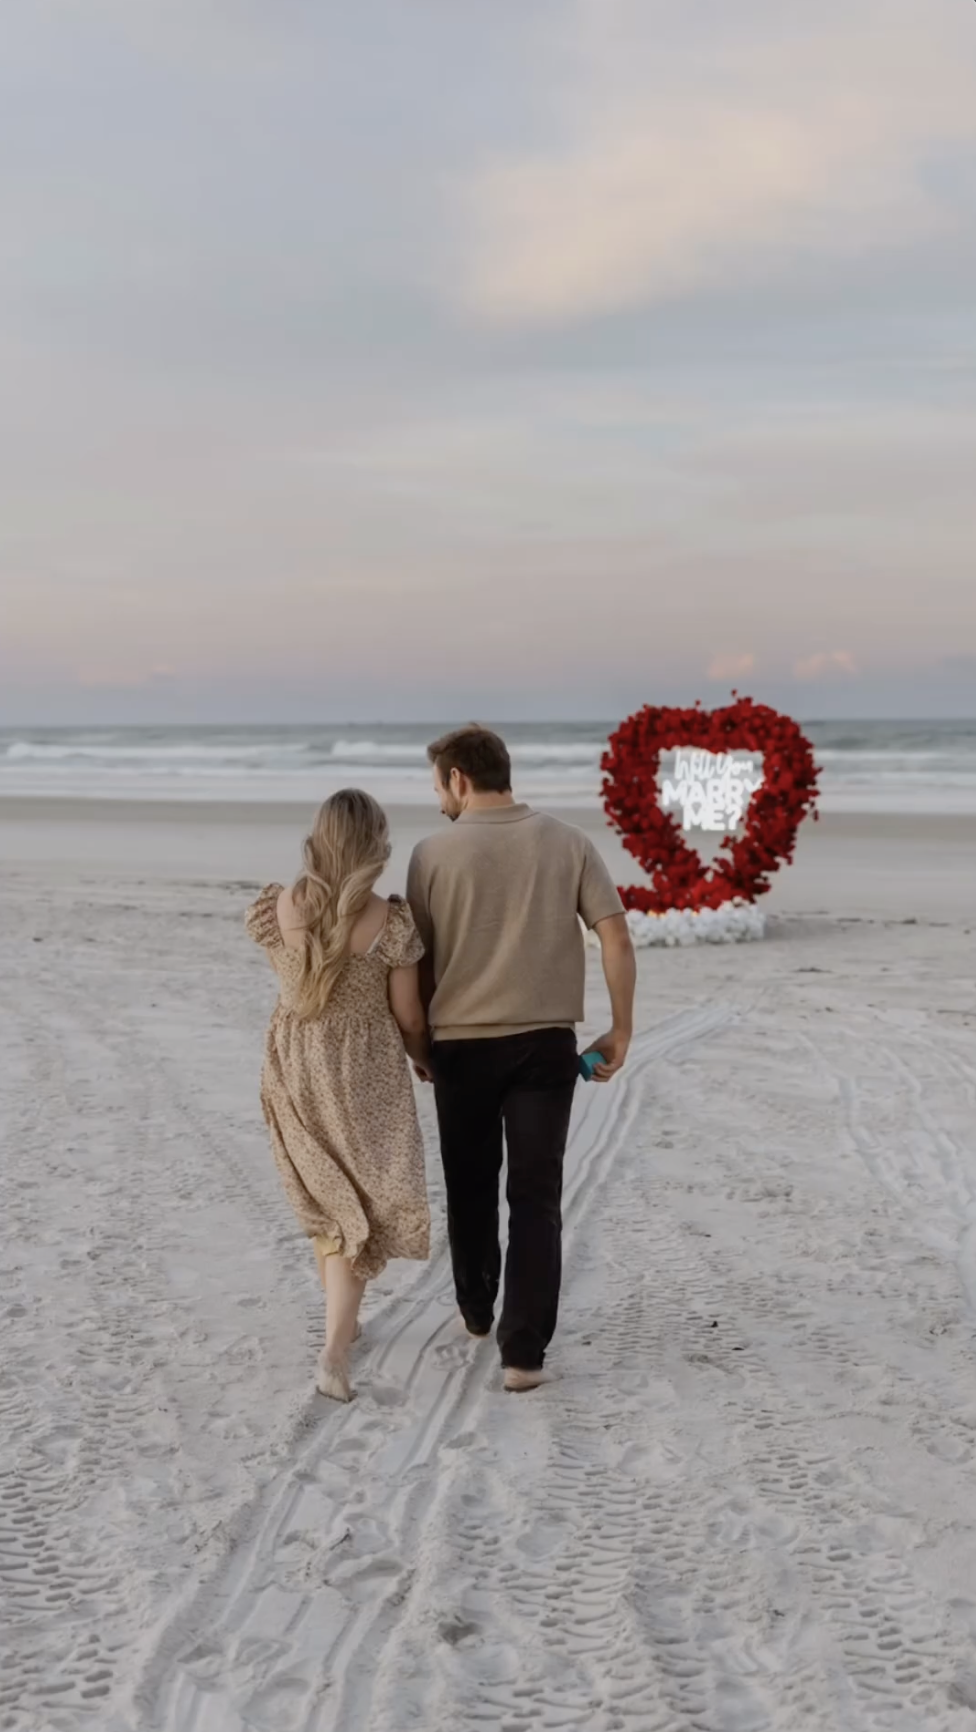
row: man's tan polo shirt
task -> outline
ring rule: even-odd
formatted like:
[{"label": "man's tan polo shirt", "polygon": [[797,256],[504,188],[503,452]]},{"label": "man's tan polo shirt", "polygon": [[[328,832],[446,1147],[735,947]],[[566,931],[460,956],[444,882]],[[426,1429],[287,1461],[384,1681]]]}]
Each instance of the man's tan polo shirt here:
[{"label": "man's tan polo shirt", "polygon": [[582,831],[521,804],[465,812],[450,828],[421,842],[414,851],[408,872],[407,897],[433,968],[435,987],[429,1013],[435,1040],[494,1037],[551,1027],[573,1027],[584,1015],[585,955],[580,917],[587,928],[623,911],[619,894],[595,845]]}]

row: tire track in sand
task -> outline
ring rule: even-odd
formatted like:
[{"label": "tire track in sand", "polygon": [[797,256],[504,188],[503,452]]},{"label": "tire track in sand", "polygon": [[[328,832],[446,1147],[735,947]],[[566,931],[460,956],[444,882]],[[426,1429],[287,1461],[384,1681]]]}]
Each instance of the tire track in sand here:
[{"label": "tire track in sand", "polygon": [[[926,1732],[971,1732],[970,1684],[960,1669],[961,1641],[912,1553],[927,1540],[922,1523],[865,1467],[862,1441],[835,1400],[860,1365],[857,1333],[827,1324],[816,1277],[787,1287],[751,1280],[740,1256],[729,1260],[676,1219],[666,1188],[646,1186],[638,1155],[600,1212],[594,1243],[574,1247],[592,1266],[589,1315],[585,1279],[570,1280],[564,1340],[599,1343],[586,1373],[521,1407],[517,1427],[485,1405],[456,1465],[445,1468],[406,1612],[378,1659],[369,1715],[336,1724],[376,1732],[458,1732],[585,1728],[587,1732]],[[693,1144],[702,1080],[693,1057],[671,1080]],[[737,1155],[713,1144],[711,1178],[743,1178]],[[906,1225],[897,1265],[910,1270],[914,1238]]]},{"label": "tire track in sand", "polygon": [[[323,1410],[319,1425],[255,1508],[228,1564],[181,1608],[147,1654],[135,1707],[138,1726],[157,1732],[338,1732],[367,1726],[378,1661],[410,1602],[423,1536],[439,1488],[435,1470],[464,1451],[478,1408],[496,1385],[492,1349],[474,1349],[456,1335],[446,1253],[440,1252],[400,1316],[371,1325],[358,1398],[348,1409]],[[736,1012],[726,1005],[708,1005],[669,1019],[635,1042],[633,1062],[614,1088],[579,1092],[567,1164],[566,1213],[568,1251],[640,1105],[640,1076],[654,1060],[725,1026]]]}]

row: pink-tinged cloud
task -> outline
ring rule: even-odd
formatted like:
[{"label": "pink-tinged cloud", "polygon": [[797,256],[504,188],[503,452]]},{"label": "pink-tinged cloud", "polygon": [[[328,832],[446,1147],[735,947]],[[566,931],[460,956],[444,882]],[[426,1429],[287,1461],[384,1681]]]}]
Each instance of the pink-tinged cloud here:
[{"label": "pink-tinged cloud", "polygon": [[[556,126],[520,150],[497,151],[469,179],[467,200],[468,246],[461,291],[478,315],[496,322],[560,324],[686,293],[707,284],[768,277],[773,259],[858,253],[950,230],[960,221],[925,166],[939,151],[976,140],[971,66],[949,29],[933,31],[919,8],[882,0],[816,10],[761,38],[744,34],[757,13],[747,5],[742,41],[700,42],[693,84],[676,84],[671,60],[646,44],[648,0],[616,0],[614,42],[642,44],[644,53],[608,52],[603,7],[578,0],[558,49],[564,67],[568,42],[575,78]],[[878,76],[879,43],[884,43],[884,77]]]},{"label": "pink-tinged cloud", "polygon": [[718,653],[712,658],[707,671],[707,678],[712,681],[721,681],[743,677],[753,672],[756,665],[756,657],[750,652],[743,653]]},{"label": "pink-tinged cloud", "polygon": [[858,670],[854,657],[847,651],[836,650],[829,652],[818,652],[796,662],[793,669],[794,677],[801,681],[809,681],[835,674],[855,675]]}]

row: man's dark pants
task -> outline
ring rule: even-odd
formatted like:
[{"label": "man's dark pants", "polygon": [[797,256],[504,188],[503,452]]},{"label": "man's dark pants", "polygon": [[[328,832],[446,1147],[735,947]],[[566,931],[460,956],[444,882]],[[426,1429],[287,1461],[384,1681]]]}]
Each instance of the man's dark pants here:
[{"label": "man's dark pants", "polygon": [[528,1369],[540,1367],[556,1326],[561,1275],[561,1201],[564,1158],[577,1073],[576,1035],[569,1029],[548,1028],[519,1035],[434,1042],[434,1082],[448,1205],[448,1224],[457,1299],[464,1320],[475,1333],[489,1333],[502,1272],[499,1239],[499,1188],[504,1136],[508,1159],[509,1234],[503,1308],[497,1336],[504,1365]]}]

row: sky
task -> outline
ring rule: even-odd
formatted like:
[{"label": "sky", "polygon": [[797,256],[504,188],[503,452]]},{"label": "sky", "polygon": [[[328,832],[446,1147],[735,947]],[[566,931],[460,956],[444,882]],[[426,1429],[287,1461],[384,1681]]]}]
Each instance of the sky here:
[{"label": "sky", "polygon": [[617,716],[641,702],[725,701],[732,686],[807,716],[976,714],[976,5],[962,0],[442,0],[5,0],[0,83],[0,723]]}]

